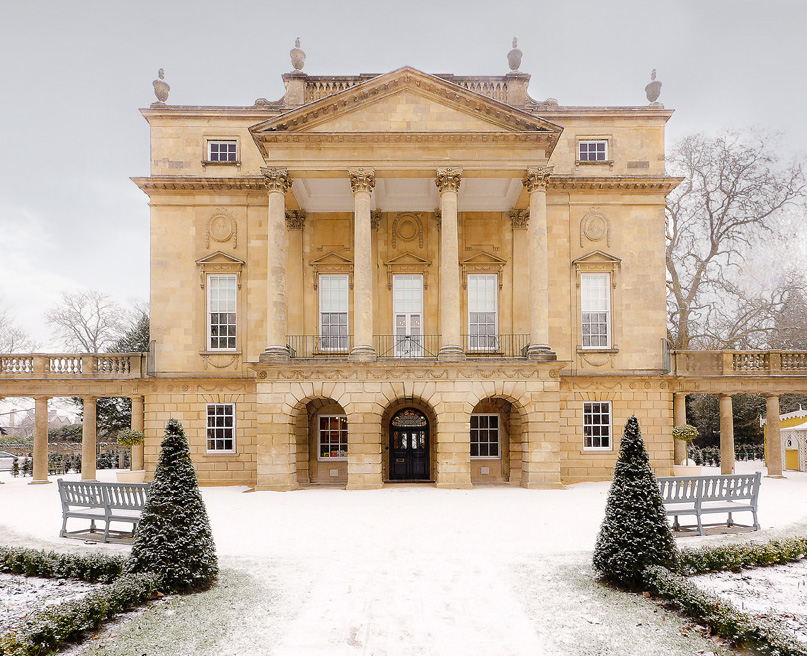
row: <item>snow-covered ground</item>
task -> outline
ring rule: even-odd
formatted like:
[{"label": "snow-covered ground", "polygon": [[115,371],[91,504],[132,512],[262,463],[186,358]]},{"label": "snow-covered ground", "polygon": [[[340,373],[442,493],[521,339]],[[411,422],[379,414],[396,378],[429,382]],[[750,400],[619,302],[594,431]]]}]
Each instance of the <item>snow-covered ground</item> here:
[{"label": "snow-covered ground", "polygon": [[801,561],[773,567],[751,569],[737,573],[728,572],[712,573],[691,578],[699,588],[710,591],[730,601],[740,610],[755,615],[764,615],[802,642],[807,643],[807,561]]},{"label": "snow-covered ground", "polygon": [[[249,492],[243,487],[202,488],[223,569],[219,587],[200,595],[173,598],[139,615],[129,623],[113,626],[75,653],[127,655],[154,654],[346,655],[557,654],[668,654],[723,653],[720,647],[693,632],[683,631],[684,622],[643,598],[615,592],[594,583],[589,561],[604,510],[609,483],[585,483],[548,491],[488,487],[466,490],[398,486],[372,491],[351,492],[332,488],[313,488],[289,493]],[[0,543],[83,551],[128,551],[128,546],[91,544],[58,538],[62,514],[55,485],[34,486],[2,474],[0,490]],[[761,533],[681,538],[680,546],[764,538],[785,533],[807,531],[807,474],[788,472],[786,479],[763,479],[760,497]],[[741,473],[760,463],[737,463]],[[102,479],[112,480],[114,472],[98,471]]]}]

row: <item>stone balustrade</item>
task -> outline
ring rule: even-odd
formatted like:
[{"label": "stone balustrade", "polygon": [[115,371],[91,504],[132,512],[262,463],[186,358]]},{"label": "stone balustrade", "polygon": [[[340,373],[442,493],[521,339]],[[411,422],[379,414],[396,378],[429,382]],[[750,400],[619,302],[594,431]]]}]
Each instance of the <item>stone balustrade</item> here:
[{"label": "stone balustrade", "polygon": [[756,351],[722,350],[724,351],[673,351],[673,375],[680,376],[726,375],[790,375],[803,376],[807,375],[807,351],[782,351],[778,350]]},{"label": "stone balustrade", "polygon": [[138,353],[116,354],[40,354],[0,354],[0,379],[78,378],[129,379],[142,378],[145,374],[146,354]]}]

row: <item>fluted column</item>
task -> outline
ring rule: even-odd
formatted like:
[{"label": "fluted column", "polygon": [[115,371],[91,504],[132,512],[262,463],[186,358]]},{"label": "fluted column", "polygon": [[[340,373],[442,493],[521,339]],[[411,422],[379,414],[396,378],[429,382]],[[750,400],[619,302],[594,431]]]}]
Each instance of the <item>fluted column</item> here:
[{"label": "fluted column", "polygon": [[783,477],[782,448],[780,418],[780,405],[778,395],[771,395],[766,397],[766,417],[767,451],[766,455],[767,462],[768,476],[773,477]]},{"label": "fluted column", "polygon": [[291,181],[286,168],[261,168],[268,196],[267,255],[267,345],[264,352],[260,357],[262,361],[288,358],[287,335],[286,253],[285,194],[291,186]]},{"label": "fluted column", "polygon": [[38,396],[33,398],[35,399],[35,419],[33,449],[32,460],[33,458],[32,484],[38,484],[49,483],[48,476],[48,403],[49,398],[45,396]]},{"label": "fluted column", "polygon": [[530,206],[530,215],[528,231],[530,275],[529,289],[530,293],[530,345],[528,349],[528,358],[534,360],[554,360],[558,357],[551,349],[549,343],[549,304],[548,281],[548,254],[546,188],[553,167],[529,168],[522,182],[529,194]]},{"label": "fluted column", "polygon": [[719,399],[720,427],[721,474],[732,474],[734,469],[735,461],[734,444],[733,421],[732,398],[730,394],[720,394]]},{"label": "fluted column", "polygon": [[[143,432],[144,424],[144,398],[141,396],[133,396],[131,399],[132,406],[131,411],[131,422],[130,426],[131,430],[135,430]],[[131,446],[131,462],[130,467],[131,471],[144,470],[144,443]]]},{"label": "fluted column", "polygon": [[96,408],[96,397],[86,395],[83,399],[82,451],[82,467],[81,476],[82,480],[96,480]]},{"label": "fluted column", "polygon": [[374,169],[355,168],[349,170],[350,182],[354,197],[354,270],[353,274],[354,324],[354,345],[350,354],[350,360],[369,361],[374,360],[376,354],[373,345],[373,290],[372,257],[371,200],[372,191],[375,185]]},{"label": "fluted column", "polygon": [[[676,392],[673,396],[673,426],[681,426],[686,424],[686,393],[682,392]],[[687,442],[683,440],[673,439],[674,447],[674,464],[679,465],[684,464],[684,460],[688,457],[687,450]]]},{"label": "fluted column", "polygon": [[436,182],[441,198],[441,234],[440,271],[440,324],[441,344],[439,352],[439,360],[456,361],[465,359],[464,351],[461,345],[460,326],[460,292],[458,226],[458,193],[461,182],[462,168],[442,168],[437,170]]}]

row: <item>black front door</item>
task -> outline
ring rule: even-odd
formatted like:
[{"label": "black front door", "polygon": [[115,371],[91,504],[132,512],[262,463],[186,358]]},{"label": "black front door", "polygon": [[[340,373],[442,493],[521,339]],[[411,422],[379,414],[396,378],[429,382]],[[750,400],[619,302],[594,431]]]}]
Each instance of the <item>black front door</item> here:
[{"label": "black front door", "polygon": [[419,411],[414,409],[407,409],[397,413],[392,419],[390,427],[390,480],[429,480],[429,440],[428,423],[425,416]]}]

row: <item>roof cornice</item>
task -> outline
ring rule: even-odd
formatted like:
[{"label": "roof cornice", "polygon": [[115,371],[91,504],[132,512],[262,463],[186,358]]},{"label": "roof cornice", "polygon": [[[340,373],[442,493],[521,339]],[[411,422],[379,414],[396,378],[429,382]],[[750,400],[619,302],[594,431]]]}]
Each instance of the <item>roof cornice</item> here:
[{"label": "roof cornice", "polygon": [[549,176],[548,185],[549,189],[574,190],[596,190],[605,189],[661,191],[668,193],[675,189],[684,178],[679,177],[659,176],[591,176],[559,175]]}]

